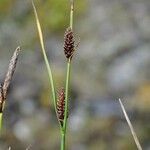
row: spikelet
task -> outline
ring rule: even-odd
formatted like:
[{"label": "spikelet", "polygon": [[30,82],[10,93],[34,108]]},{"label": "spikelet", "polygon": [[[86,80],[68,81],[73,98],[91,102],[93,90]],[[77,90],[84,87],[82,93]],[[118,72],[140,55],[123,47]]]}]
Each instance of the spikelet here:
[{"label": "spikelet", "polygon": [[74,38],[72,29],[69,27],[68,27],[65,32],[64,39],[64,52],[67,59],[68,59],[72,58],[74,51]]},{"label": "spikelet", "polygon": [[14,73],[15,71],[18,58],[19,53],[20,51],[20,47],[19,47],[17,48],[16,48],[15,52],[14,52],[9,64],[8,70],[6,74],[5,79],[3,84],[0,84],[0,113],[2,113],[4,108],[6,98],[8,89]]},{"label": "spikelet", "polygon": [[63,88],[59,91],[57,101],[57,112],[58,118],[60,122],[61,126],[63,126],[64,117],[65,113],[65,92]]},{"label": "spikelet", "polygon": [[10,61],[7,73],[6,74],[5,79],[3,85],[3,94],[5,100],[6,98],[8,89],[13,76],[14,72],[16,68],[16,64],[18,59],[18,56],[20,51],[20,47],[16,48],[16,49]]}]

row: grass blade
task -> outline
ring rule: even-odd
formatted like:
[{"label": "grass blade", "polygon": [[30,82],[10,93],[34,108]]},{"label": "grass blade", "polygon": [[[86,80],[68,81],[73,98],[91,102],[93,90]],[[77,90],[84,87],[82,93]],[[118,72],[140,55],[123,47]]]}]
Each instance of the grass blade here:
[{"label": "grass blade", "polygon": [[[45,48],[44,43],[43,35],[39,19],[36,8],[34,4],[33,0],[32,0],[32,4],[33,8],[36,21],[37,29],[38,29],[38,33],[40,41],[42,52],[46,66],[49,78],[52,91],[52,95],[55,109],[56,114],[57,114],[56,103],[56,94],[55,89],[54,82],[51,69],[50,64],[48,60],[48,57],[47,57]],[[58,117],[57,118],[58,120]]]},{"label": "grass blade", "polygon": [[127,122],[133,137],[135,142],[138,149],[138,150],[142,150],[142,148],[139,141],[137,136],[135,132],[131,122],[127,114],[124,106],[120,98],[119,101],[119,102],[121,106],[123,112],[126,120]]}]

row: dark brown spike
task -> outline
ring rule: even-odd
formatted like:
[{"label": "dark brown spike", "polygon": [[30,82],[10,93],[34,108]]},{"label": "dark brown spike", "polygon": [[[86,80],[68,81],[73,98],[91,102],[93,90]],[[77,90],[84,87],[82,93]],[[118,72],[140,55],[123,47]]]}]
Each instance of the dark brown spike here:
[{"label": "dark brown spike", "polygon": [[16,48],[16,49],[10,61],[7,73],[5,77],[5,79],[3,85],[3,94],[5,100],[6,98],[8,89],[13,76],[14,72],[16,68],[16,64],[18,59],[19,51],[20,53],[20,47]]},{"label": "dark brown spike", "polygon": [[63,88],[59,91],[57,101],[57,112],[58,118],[61,124],[62,127],[63,125],[65,110],[65,92]]},{"label": "dark brown spike", "polygon": [[72,58],[74,51],[74,38],[72,29],[69,27],[68,29],[67,27],[64,37],[64,52],[67,59],[68,59]]}]

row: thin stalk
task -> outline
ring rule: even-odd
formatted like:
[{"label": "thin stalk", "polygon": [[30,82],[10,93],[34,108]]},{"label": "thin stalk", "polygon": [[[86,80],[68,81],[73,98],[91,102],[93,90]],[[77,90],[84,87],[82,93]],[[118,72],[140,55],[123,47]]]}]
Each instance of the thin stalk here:
[{"label": "thin stalk", "polygon": [[63,128],[60,130],[62,131],[61,134],[61,150],[65,150],[66,136],[67,123],[68,109],[68,102],[69,88],[70,75],[71,65],[71,61],[69,58],[67,65],[67,70],[66,81],[66,85],[65,90],[66,88],[65,93],[65,110],[64,121]]},{"label": "thin stalk", "polygon": [[[46,66],[47,70],[50,83],[52,92],[53,101],[56,114],[58,121],[59,122],[59,120],[57,114],[57,108],[56,104],[57,106],[56,97],[56,93],[54,83],[53,77],[50,64],[48,60],[48,59],[45,48],[44,43],[43,35],[39,19],[36,8],[33,1],[32,0],[32,4],[34,11],[34,13],[36,21],[38,32],[41,46],[42,50],[42,52]],[[60,123],[59,123],[60,127],[61,129],[61,127]]]},{"label": "thin stalk", "polygon": [[3,116],[2,118],[3,114],[4,113],[0,113],[0,134],[2,131],[2,120]]},{"label": "thin stalk", "polygon": [[126,120],[130,129],[132,135],[134,139],[136,145],[138,149],[138,150],[142,150],[142,148],[139,141],[135,131],[134,130],[134,129],[130,120],[127,114],[123,104],[120,98],[119,101],[119,102],[121,106],[123,112]]},{"label": "thin stalk", "polygon": [[73,31],[73,22],[74,10],[74,0],[71,0],[71,4],[70,17],[70,27]]},{"label": "thin stalk", "polygon": [[67,126],[67,122],[68,110],[68,102],[69,88],[70,77],[71,67],[71,61],[69,58],[67,65],[67,70],[66,81],[65,94],[65,111],[64,124],[63,129],[64,127],[64,132],[66,133]]},{"label": "thin stalk", "polygon": [[61,133],[61,150],[65,150],[65,135],[63,131]]},{"label": "thin stalk", "polygon": [[[61,150],[65,150],[66,140],[65,142],[66,138],[67,124],[68,108],[68,104],[69,88],[70,80],[71,64],[71,58],[69,58],[67,62],[67,71],[66,78],[65,93],[65,109],[64,122],[61,134],[61,139],[62,137],[61,142]],[[71,4],[70,17],[70,27],[73,31],[73,23],[74,7],[74,2],[75,1],[71,0]]]}]

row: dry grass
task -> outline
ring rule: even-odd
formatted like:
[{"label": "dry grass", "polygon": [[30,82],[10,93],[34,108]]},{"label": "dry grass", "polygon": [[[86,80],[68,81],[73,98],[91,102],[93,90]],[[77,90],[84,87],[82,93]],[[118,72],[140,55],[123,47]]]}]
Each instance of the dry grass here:
[{"label": "dry grass", "polygon": [[142,148],[139,141],[135,131],[134,130],[133,126],[127,114],[124,106],[120,98],[119,101],[119,102],[121,106],[123,112],[126,120],[130,129],[130,130],[135,142],[138,149],[138,150],[142,150]]}]

